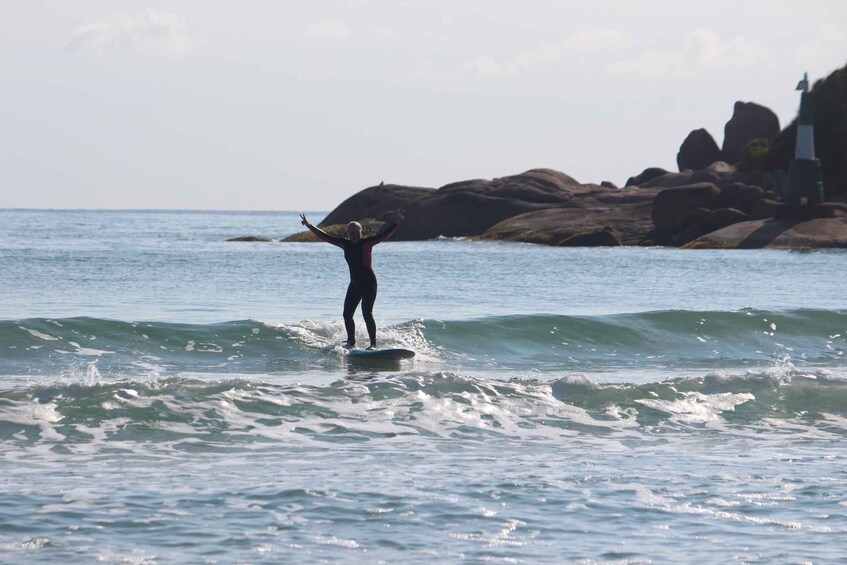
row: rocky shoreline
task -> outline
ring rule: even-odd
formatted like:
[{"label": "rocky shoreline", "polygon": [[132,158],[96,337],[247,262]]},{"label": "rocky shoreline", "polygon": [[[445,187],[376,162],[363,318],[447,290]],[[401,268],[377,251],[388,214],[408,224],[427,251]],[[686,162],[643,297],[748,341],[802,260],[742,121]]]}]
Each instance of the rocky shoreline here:
[{"label": "rocky shoreline", "polygon": [[[327,231],[341,233],[349,221],[363,222],[366,232],[377,231],[397,207],[406,209],[407,220],[394,235],[393,240],[423,240],[446,237],[523,242],[559,246],[670,246],[693,249],[712,248],[847,248],[847,148],[837,142],[847,134],[833,126],[833,116],[841,116],[835,123],[847,129],[847,66],[816,84],[811,93],[817,97],[822,132],[815,140],[831,156],[822,161],[826,202],[817,206],[789,206],[783,203],[787,165],[796,122],[780,131],[778,119],[771,110],[751,102],[737,102],[726,126],[721,148],[704,128],[693,130],[682,143],[677,157],[679,173],[651,167],[628,179],[621,189],[611,182],[583,184],[564,173],[550,169],[535,169],[508,177],[462,181],[436,189],[382,184],[361,190],[337,206],[319,225]],[[317,241],[307,230],[286,238],[281,241]],[[229,241],[257,241],[261,238],[243,236]]]},{"label": "rocky shoreline", "polygon": [[[559,246],[570,246],[667,245],[689,248],[811,248],[824,247],[847,248],[847,204],[830,204],[826,212],[833,217],[783,220],[774,217],[783,206],[774,193],[755,185],[743,183],[744,177],[724,163],[716,163],[705,171],[662,174],[641,184],[619,189],[590,184],[582,185],[563,173],[547,169],[536,169],[518,175],[487,181],[477,180],[453,184],[438,190],[388,185],[366,188],[338,206],[319,224],[328,232],[342,234],[347,221],[363,221],[366,233],[378,230],[394,208],[401,207],[407,210],[407,220],[394,235],[393,240],[423,240],[445,237],[521,242]],[[285,238],[289,242],[317,241],[310,232],[304,231]]]}]

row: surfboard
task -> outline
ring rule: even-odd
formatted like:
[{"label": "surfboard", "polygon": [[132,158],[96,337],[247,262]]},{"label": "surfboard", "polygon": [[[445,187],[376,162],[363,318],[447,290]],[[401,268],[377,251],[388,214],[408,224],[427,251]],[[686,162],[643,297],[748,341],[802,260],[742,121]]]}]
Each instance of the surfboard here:
[{"label": "surfboard", "polygon": [[355,359],[368,360],[399,360],[411,358],[415,356],[415,352],[410,350],[398,348],[392,349],[371,350],[365,349],[353,349],[348,351],[348,357]]}]

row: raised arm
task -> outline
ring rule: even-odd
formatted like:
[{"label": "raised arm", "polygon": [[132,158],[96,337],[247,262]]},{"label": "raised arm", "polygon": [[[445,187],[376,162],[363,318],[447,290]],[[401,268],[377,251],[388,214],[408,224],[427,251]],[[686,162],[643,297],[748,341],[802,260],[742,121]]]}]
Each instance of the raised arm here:
[{"label": "raised arm", "polygon": [[308,222],[304,214],[300,213],[301,220],[301,224],[307,227],[315,236],[324,241],[339,247],[343,248],[345,239],[332,236]]},{"label": "raised arm", "polygon": [[385,227],[379,232],[373,236],[364,239],[365,241],[373,245],[375,245],[385,240],[391,236],[405,219],[405,211],[399,209],[395,211],[395,217],[393,222]]}]

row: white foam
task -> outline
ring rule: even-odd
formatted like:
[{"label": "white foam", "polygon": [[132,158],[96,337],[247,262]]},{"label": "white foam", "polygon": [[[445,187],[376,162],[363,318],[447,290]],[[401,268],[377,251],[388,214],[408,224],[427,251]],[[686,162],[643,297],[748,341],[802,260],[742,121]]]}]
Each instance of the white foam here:
[{"label": "white foam", "polygon": [[75,342],[69,341],[67,343],[76,348],[73,353],[77,355],[86,356],[92,356],[99,357],[105,355],[113,354],[113,351],[108,351],[91,348],[84,347]]},{"label": "white foam", "polygon": [[345,539],[334,536],[319,536],[315,538],[315,542],[320,544],[331,545],[342,547],[349,549],[355,549],[359,547],[359,545],[357,541],[353,539]]},{"label": "white foam", "polygon": [[651,399],[636,399],[634,402],[671,415],[671,420],[680,423],[703,423],[718,420],[722,412],[733,411],[736,406],[756,399],[751,393],[727,393],[705,394],[698,392],[682,392],[682,398],[673,400]]},{"label": "white foam", "polygon": [[26,328],[22,326],[17,326],[21,329],[29,333],[36,338],[41,339],[47,341],[57,341],[62,339],[62,338],[43,333],[39,331],[31,329]]}]

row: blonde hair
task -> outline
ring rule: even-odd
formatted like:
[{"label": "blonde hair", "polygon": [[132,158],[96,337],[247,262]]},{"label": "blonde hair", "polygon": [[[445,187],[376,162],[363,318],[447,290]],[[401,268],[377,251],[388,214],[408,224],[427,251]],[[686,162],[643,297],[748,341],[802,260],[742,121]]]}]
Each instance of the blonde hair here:
[{"label": "blonde hair", "polygon": [[348,223],[347,227],[348,231],[351,227],[357,227],[361,232],[362,228],[362,225],[358,222],[356,221],[352,221]]}]

